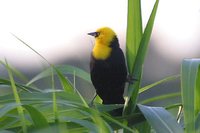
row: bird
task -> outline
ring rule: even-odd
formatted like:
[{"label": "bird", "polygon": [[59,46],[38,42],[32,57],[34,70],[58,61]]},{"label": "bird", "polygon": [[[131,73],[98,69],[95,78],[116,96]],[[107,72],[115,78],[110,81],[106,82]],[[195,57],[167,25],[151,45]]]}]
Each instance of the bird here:
[{"label": "bird", "polygon": [[[120,47],[117,35],[116,34],[111,28],[107,27],[102,27],[93,32],[88,33],[88,35],[94,36],[95,40],[95,41],[93,49],[91,53],[90,64],[90,72],[91,80],[93,85],[96,90],[96,92],[102,100],[102,104],[124,104],[125,101],[123,96],[125,85],[125,83],[127,79],[127,70],[126,66],[125,57],[121,48]],[[118,112],[121,112],[122,114],[122,110]]]}]

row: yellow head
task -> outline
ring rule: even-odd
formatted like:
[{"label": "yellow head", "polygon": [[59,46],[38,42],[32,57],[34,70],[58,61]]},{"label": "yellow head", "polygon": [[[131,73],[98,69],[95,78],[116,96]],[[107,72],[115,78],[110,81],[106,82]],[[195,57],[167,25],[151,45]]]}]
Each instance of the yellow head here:
[{"label": "yellow head", "polygon": [[104,28],[100,28],[95,31],[97,32],[88,33],[88,35],[91,35],[95,37],[95,46],[94,46],[92,54],[93,54],[94,58],[104,60],[108,58],[110,56],[112,49],[112,48],[108,46],[110,46],[112,41],[116,36],[115,32],[110,28],[108,27],[102,27]]}]

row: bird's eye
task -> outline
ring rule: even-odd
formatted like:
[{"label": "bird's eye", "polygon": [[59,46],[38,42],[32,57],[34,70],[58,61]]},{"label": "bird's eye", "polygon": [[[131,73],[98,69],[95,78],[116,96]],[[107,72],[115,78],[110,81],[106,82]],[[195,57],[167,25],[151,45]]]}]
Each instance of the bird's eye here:
[{"label": "bird's eye", "polygon": [[98,37],[100,34],[100,32],[96,32],[95,37]]}]

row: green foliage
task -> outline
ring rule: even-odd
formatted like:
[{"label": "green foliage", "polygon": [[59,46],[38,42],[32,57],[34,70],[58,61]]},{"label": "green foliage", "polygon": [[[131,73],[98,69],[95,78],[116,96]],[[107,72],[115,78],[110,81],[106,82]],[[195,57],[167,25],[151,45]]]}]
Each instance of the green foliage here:
[{"label": "green foliage", "polygon": [[181,72],[182,76],[181,78],[182,94],[182,100],[184,109],[184,113],[185,131],[187,133],[191,133],[195,132],[200,131],[199,127],[200,119],[199,121],[200,105],[200,59],[186,59],[184,60],[183,60]]},{"label": "green foliage", "polygon": [[133,74],[133,68],[135,61],[135,60],[139,46],[140,46],[140,42],[142,37],[142,21],[141,8],[141,4],[140,0],[128,0],[128,10],[127,23],[127,27],[126,44],[126,52],[127,62],[129,73]]},{"label": "green foliage", "polygon": [[[49,68],[48,68],[29,80],[20,72],[6,62],[0,62],[7,70],[9,79],[0,77],[0,88],[5,87],[11,90],[10,93],[2,93],[0,96],[0,132],[5,132],[12,133],[16,132],[23,133],[29,132],[34,133],[38,133],[47,132],[51,133],[58,132],[56,133],[66,132],[72,133],[83,132],[108,133],[116,131],[120,129],[124,132],[131,132],[136,133],[140,132],[149,133],[153,132],[164,133],[181,133],[184,131],[187,133],[196,132],[200,132],[200,64],[200,59],[188,59],[183,61],[182,66],[181,75],[170,76],[149,85],[142,87],[140,86],[144,62],[146,55],[155,17],[159,0],[156,1],[148,22],[143,33],[142,25],[141,4],[141,0],[128,0],[128,12],[127,37],[126,52],[128,69],[130,76],[137,80],[133,84],[129,83],[124,109],[123,116],[114,117],[109,114],[110,111],[123,107],[123,105],[104,105],[100,104],[100,99],[98,96],[92,105],[88,99],[83,97],[76,88],[76,84],[75,77],[78,77],[87,82],[91,83],[89,73],[88,73],[81,69],[73,66],[67,65],[56,66],[50,63],[39,53],[18,37],[14,35],[17,39],[27,46],[42,58],[49,64]],[[181,77],[182,92],[177,92],[155,96],[138,102],[137,99],[138,95],[160,84],[179,78]],[[169,100],[173,97],[179,97],[182,96],[182,103],[174,103],[160,107],[154,107],[141,105],[165,99]],[[176,119],[169,111],[183,106],[184,112],[184,127],[180,126]],[[51,87],[48,91],[35,85],[36,82],[45,78],[51,78]],[[55,83],[55,79],[59,81],[62,90],[58,89]],[[68,78],[71,74],[74,78],[73,84]],[[20,79],[23,83],[14,81],[15,78]],[[177,114],[181,117],[181,112]]]},{"label": "green foliage", "polygon": [[[131,9],[128,9],[128,15],[131,15],[133,14],[130,12],[135,12],[140,14],[140,15],[136,15],[132,17],[130,16],[131,17],[128,16],[127,39],[127,50],[126,48],[127,55],[127,63],[129,67],[128,66],[129,69],[128,70],[131,77],[134,77],[135,81],[133,84],[129,84],[128,89],[128,95],[126,98],[126,100],[124,110],[124,115],[130,114],[134,112],[137,101],[138,93],[139,91],[142,74],[143,66],[146,55],[148,48],[148,46],[152,30],[157,9],[159,1],[160,0],[156,0],[154,7],[151,14],[148,22],[145,28],[144,33],[143,32],[141,37],[141,27],[142,23],[141,19],[141,6],[139,9],[140,4],[139,0],[129,0],[131,5],[128,7]],[[135,48],[132,46],[131,48],[131,45],[135,45],[139,49],[135,49],[137,50],[134,55],[131,50],[128,49],[133,48]],[[128,58],[132,57],[132,59],[134,62],[135,63],[130,62]],[[128,28],[136,28],[139,30],[131,30]],[[128,25],[136,25],[134,26],[130,26]],[[130,41],[128,40],[129,38],[130,40]]]},{"label": "green foliage", "polygon": [[162,107],[151,107],[142,105],[138,105],[141,111],[144,115],[147,120],[151,125],[156,132],[163,133],[179,133],[183,132],[183,129],[178,124],[172,115],[166,110]]},{"label": "green foliage", "polygon": [[25,120],[24,112],[22,106],[19,104],[21,104],[21,101],[17,91],[17,87],[16,87],[14,79],[12,73],[11,69],[6,60],[5,63],[6,64],[4,64],[8,72],[9,77],[11,85],[11,86],[14,96],[16,104],[20,105],[18,106],[17,105],[17,110],[20,117],[22,129],[23,132],[25,133],[27,132],[27,128]]},{"label": "green foliage", "polygon": [[[59,80],[61,85],[67,87],[62,90],[56,90],[54,87],[50,92],[30,90],[28,91],[24,90],[18,91],[16,86],[15,88],[15,92],[19,101],[17,102],[16,98],[12,94],[7,94],[0,96],[0,131],[7,130],[15,132],[33,132],[61,132],[66,131],[70,132],[83,131],[90,132],[88,131],[97,132],[112,132],[116,129],[123,128],[131,132],[135,132],[132,129],[122,123],[122,118],[114,118],[105,112],[121,107],[117,105],[105,105],[94,104],[94,106],[89,106],[90,102],[86,101],[76,89],[72,87],[70,82],[55,66],[54,69]],[[1,85],[5,85],[3,81],[5,81],[6,85],[11,87],[12,88],[15,84],[11,69],[7,63],[6,66],[10,75],[10,80],[6,80],[2,80]],[[40,79],[47,77],[45,73],[42,78],[40,74]],[[19,106],[21,108],[20,112],[18,110]],[[52,78],[52,82],[54,82],[54,78]],[[8,81],[12,84],[7,84]],[[20,116],[23,115],[23,120]],[[20,86],[22,84],[16,83]],[[49,77],[53,75],[49,75]],[[23,113],[21,115],[19,113]]]}]

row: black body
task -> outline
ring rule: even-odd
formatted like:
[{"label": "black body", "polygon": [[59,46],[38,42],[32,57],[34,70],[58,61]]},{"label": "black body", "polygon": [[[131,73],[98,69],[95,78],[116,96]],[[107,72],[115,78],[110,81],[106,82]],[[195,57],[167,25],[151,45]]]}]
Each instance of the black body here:
[{"label": "black body", "polygon": [[110,57],[109,57],[105,60],[98,60],[91,56],[90,67],[91,79],[94,86],[98,95],[100,96],[103,101],[103,104],[124,104],[124,101],[123,96],[125,84],[127,76],[127,72],[124,55],[122,51],[119,46],[118,39],[115,37],[111,43],[110,48],[111,46],[112,50]]}]

